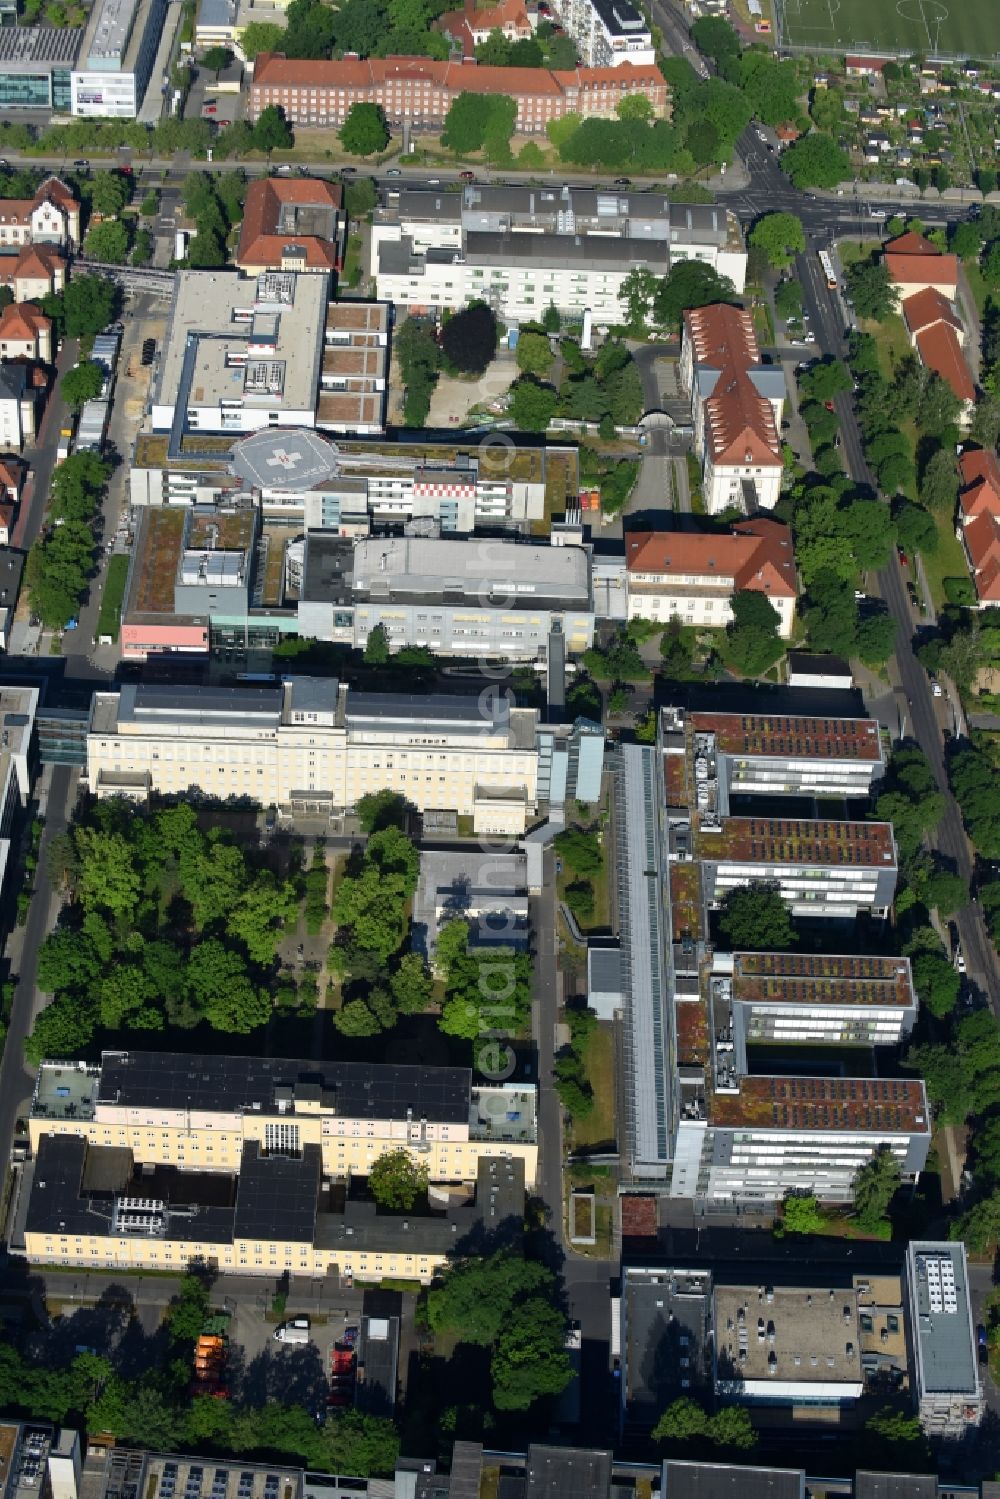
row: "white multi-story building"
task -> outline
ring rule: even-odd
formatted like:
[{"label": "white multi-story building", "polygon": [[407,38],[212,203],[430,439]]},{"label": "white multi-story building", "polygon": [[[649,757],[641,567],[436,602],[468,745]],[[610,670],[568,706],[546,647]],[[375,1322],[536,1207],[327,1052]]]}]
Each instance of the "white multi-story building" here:
[{"label": "white multi-story building", "polygon": [[749,312],[726,304],[718,304],[684,312],[679,380],[691,399],[695,452],[703,462],[703,494],[708,514],[715,514],[735,506],[749,514],[760,509],[773,509],[778,500],[783,474],[783,460],[780,436],[783,405],[786,392],[783,368],[762,364]]},{"label": "white multi-story building", "polygon": [[71,75],[71,111],[76,116],[133,119],[139,114],[150,81],[160,41],[168,21],[168,0],[99,0],[91,13],[83,39],[78,62]]},{"label": "white multi-story building", "polygon": [[483,299],[508,321],[538,319],[550,304],[566,314],[580,315],[589,308],[598,324],[619,322],[628,315],[621,288],[630,272],[644,267],[662,276],[679,260],[696,259],[711,266],[740,292],[745,284],[746,253],[738,220],[720,205],[676,205],[662,195],[598,189],[497,187],[474,184],[455,194],[419,188],[388,189],[375,215],[370,240],[370,269],[381,297],[412,307],[457,308]]},{"label": "white multi-story building", "polygon": [[617,67],[624,63],[651,65],[656,63],[657,56],[649,27],[642,13],[628,0],[553,0],[553,9],[561,24],[577,44],[583,64],[595,67]]},{"label": "white multi-story building", "polygon": [[915,1180],[926,1161],[931,1128],[926,1093],[920,1080],[875,1077],[845,1078],[803,1060],[797,1072],[772,1076],[749,1063],[750,1046],[896,1046],[913,1025],[916,1004],[906,959],[767,953],[724,953],[709,939],[709,912],[731,888],[759,881],[775,883],[789,907],[810,919],[853,921],[859,913],[884,914],[893,896],[897,864],[891,828],[886,824],[729,815],[731,796],[863,798],[884,765],[878,726],[870,721],[799,713],[720,714],[664,709],[656,746],[625,746],[620,788],[619,857],[625,875],[620,898],[626,1065],[632,1092],[627,1154],[633,1180],[660,1182],[672,1196],[722,1204],[773,1204],[798,1189],[832,1202],[850,1201],[856,1172],[883,1146],[897,1157],[904,1180]]},{"label": "white multi-story building", "polygon": [[320,1147],[324,1174],[341,1179],[366,1172],[386,1150],[401,1148],[427,1165],[432,1182],[474,1180],[480,1156],[512,1154],[524,1161],[528,1185],[534,1181],[537,1162],[536,1091],[522,1085],[474,1085],[468,1069],[248,1057],[214,1056],[210,1066],[185,1053],[132,1051],[103,1053],[99,1066],[46,1060],[39,1068],[29,1118],[29,1138],[34,1151],[43,1135],[82,1136],[93,1145],[131,1150],[138,1162],[224,1172],[237,1171],[248,1144],[270,1152],[299,1152],[308,1145]]},{"label": "white multi-story building", "polygon": [[521,833],[538,803],[537,712],[478,697],[407,697],[353,692],[335,681],[298,677],[279,687],[216,689],[129,684],[117,692],[95,693],[87,738],[87,775],[91,792],[100,798],[122,796],[145,800],[150,794],[179,795],[195,790],[220,799],[238,795],[285,811],[333,812],[354,807],[363,795],[385,789],[396,790],[420,811],[440,810],[473,817],[477,830],[498,833]]},{"label": "white multi-story building", "polygon": [[831,714],[710,712],[672,707],[662,710],[661,734],[667,769],[668,806],[687,807],[692,789],[685,773],[688,757],[694,762],[696,782],[694,799],[700,811],[728,816],[732,795],[864,798],[885,773],[885,750],[878,721]]},{"label": "white multi-story building", "polygon": [[322,273],[267,272],[248,280],[231,271],[180,271],[177,276],[167,331],[151,403],[151,420],[154,431],[167,432],[178,457],[183,436],[187,432],[240,434],[271,426],[312,428],[316,425],[324,357],[329,277]]},{"label": "white multi-story building", "polygon": [[914,1345],[916,1401],[921,1424],[930,1437],[961,1440],[970,1426],[978,1425],[984,1413],[985,1401],[979,1370],[970,1294],[967,1256],[963,1242],[910,1241],[906,1259],[911,1326]]},{"label": "white multi-story building", "polygon": [[340,536],[365,535],[372,529],[407,526],[412,521],[444,534],[466,534],[479,527],[520,526],[544,519],[547,482],[558,483],[572,497],[579,491],[578,453],[574,446],[444,442],[438,457],[433,443],[407,444],[329,440],[308,428],[292,434],[285,428],[279,434],[267,429],[235,442],[230,453],[167,456],[165,438],[155,434],[139,434],[129,469],[129,495],[132,506],[160,508],[215,504],[244,492],[258,504],[266,521],[299,523],[305,531],[328,531]]},{"label": "white multi-story building", "polygon": [[797,594],[797,581],[791,529],[767,517],[757,516],[733,525],[730,535],[679,531],[629,531],[626,536],[627,602],[628,619],[639,618],[663,624],[673,620],[692,627],[723,627],[731,622],[733,594],[746,590],[763,593],[779,616],[778,633],[787,640],[792,634]]},{"label": "white multi-story building", "polygon": [[565,651],[579,654],[593,645],[595,621],[589,552],[584,547],[532,545],[503,540],[414,537],[363,538],[351,543],[315,531],[307,536],[298,610],[299,632],[304,637],[348,644],[363,650],[374,629],[383,629],[391,650],[424,645],[438,655],[534,660],[544,658],[551,634],[560,633]]}]

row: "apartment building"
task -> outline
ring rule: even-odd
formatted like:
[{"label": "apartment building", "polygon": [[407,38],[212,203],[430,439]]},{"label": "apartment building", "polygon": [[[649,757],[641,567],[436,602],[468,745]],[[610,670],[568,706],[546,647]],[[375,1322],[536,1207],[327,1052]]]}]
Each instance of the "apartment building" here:
[{"label": "apartment building", "polygon": [[52,321],[30,302],[12,302],[0,312],[0,360],[16,359],[49,364],[52,360]]},{"label": "apartment building", "polygon": [[755,1044],[774,1045],[898,1046],[907,1039],[917,1019],[917,1001],[908,957],[814,955],[802,953],[719,953],[712,954],[711,983],[721,1002],[728,1002],[734,1067],[741,1073],[747,1072],[747,1047]]},{"label": "apartment building", "polygon": [[248,186],[235,262],[243,274],[256,276],[267,271],[321,272],[332,273],[341,267],[347,220],[342,211],[342,189],[339,184],[312,177],[267,177],[252,181]]},{"label": "apartment building", "polygon": [[795,796],[863,799],[886,773],[886,751],[878,721],[830,714],[790,713],[728,713],[670,707],[662,710],[661,727],[668,807],[681,810],[689,805],[727,817],[733,795]]},{"label": "apartment building", "polygon": [[315,531],[306,537],[304,571],[298,608],[299,634],[311,638],[347,643],[363,649],[374,630],[383,629],[392,652],[408,646],[426,646],[436,654],[526,660],[543,659],[553,632],[561,634],[566,652],[581,653],[593,644],[595,619],[589,554],[584,548],[524,544],[505,540],[405,537],[362,538],[350,543]]},{"label": "apartment building", "polygon": [[577,45],[583,63],[589,67],[612,68],[628,63],[645,66],[656,64],[656,53],[648,23],[640,11],[628,0],[553,0],[554,13]]},{"label": "apartment building", "polygon": [[503,0],[498,4],[476,8],[472,0],[466,0],[464,7],[440,16],[435,24],[436,28],[460,46],[465,57],[473,58],[477,46],[487,41],[494,31],[498,31],[507,40],[512,42],[530,39],[533,35],[533,29],[523,0]]},{"label": "apartment building", "polygon": [[432,1183],[474,1181],[482,1157],[511,1157],[523,1162],[528,1186],[534,1183],[537,1161],[536,1089],[515,1084],[477,1085],[469,1069],[250,1057],[197,1057],[175,1052],[103,1052],[100,1064],[43,1061],[37,1075],[29,1117],[30,1150],[37,1155],[43,1137],[82,1139],[95,1148],[130,1151],[138,1167],[157,1166],[231,1174],[241,1172],[248,1150],[262,1162],[289,1152],[299,1160],[306,1147],[315,1151],[318,1172],[338,1180],[367,1175],[373,1162],[388,1150],[405,1149],[427,1167]]},{"label": "apartment building", "polygon": [[0,107],[6,111],[41,110],[69,113],[72,99],[71,76],[78,58],[83,38],[83,27],[56,27],[45,25],[18,25],[13,23],[0,25]]},{"label": "apartment building", "polygon": [[647,97],[656,116],[665,116],[669,109],[669,90],[657,66],[625,63],[618,67],[582,68],[556,72],[541,68],[506,68],[409,56],[329,61],[293,60],[276,53],[258,55],[250,91],[249,117],[254,122],[269,105],[280,106],[292,126],[340,125],[356,102],[380,105],[390,125],[440,130],[452,104],[463,91],[513,98],[517,106],[516,133],[542,134],[549,122],[573,113],[585,118],[615,118],[618,104],[632,94]]},{"label": "apartment building", "polygon": [[83,37],[78,61],[71,74],[71,111],[75,116],[134,119],[139,115],[150,82],[160,40],[167,22],[168,0],[99,0],[90,14]]},{"label": "apartment building", "polygon": [[686,531],[628,531],[626,538],[627,596],[628,619],[639,618],[662,624],[675,620],[685,626],[722,628],[731,622],[733,594],[746,590],[765,594],[779,618],[778,632],[785,640],[792,635],[798,586],[791,529],[763,515],[732,525],[730,534],[699,534]]},{"label": "apartment building", "polygon": [[384,789],[397,790],[421,812],[440,811],[472,817],[477,831],[519,835],[538,807],[538,714],[532,709],[510,709],[497,696],[409,697],[357,692],[334,680],[298,677],[274,687],[199,688],[136,684],[94,695],[87,737],[87,777],[91,792],[99,798],[123,796],[144,800],[151,794],[180,795],[195,790],[223,799],[237,794],[284,811],[331,815],[354,807],[362,795]]},{"label": "apartment building", "polygon": [[720,205],[677,205],[662,195],[561,186],[543,189],[470,184],[457,194],[418,188],[388,189],[375,213],[371,234],[369,268],[381,296],[412,308],[461,307],[471,300],[485,300],[504,318],[515,321],[537,319],[550,304],[570,315],[589,309],[598,325],[621,321],[628,313],[620,291],[631,270],[644,267],[662,276],[679,260],[696,259],[710,265],[741,290],[745,284],[746,252],[738,220]]},{"label": "apartment building", "polygon": [[179,271],[177,277],[159,367],[151,399],[152,430],[170,434],[171,448],[179,457],[181,440],[186,432],[239,434],[267,427],[315,427],[330,280],[325,273],[266,272],[251,280],[230,271]]},{"label": "apartment building", "polygon": [[1000,602],[1000,464],[993,452],[979,449],[966,449],[958,460],[961,482],[959,498],[957,534],[964,550],[980,608],[990,607]]},{"label": "apartment building", "polygon": [[[580,486],[577,448],[521,438],[497,443],[423,440],[419,443],[330,440],[307,428],[296,432],[262,432],[234,441],[229,451],[198,453],[196,437],[187,438],[177,459],[170,459],[166,437],[142,432],[137,438],[129,471],[129,498],[133,507],[181,507],[229,502],[244,494],[260,507],[265,522],[289,523],[307,531],[320,530],[343,536],[364,535],[373,529],[400,528],[412,523],[431,534],[464,534],[481,527],[515,527],[544,519],[547,489],[575,497]],[[353,310],[352,304],[332,304],[339,314]]]},{"label": "apartment building", "polygon": [[319,1145],[263,1149],[256,1143],[245,1145],[236,1174],[139,1163],[131,1149],[92,1145],[84,1135],[43,1134],[23,1188],[28,1192],[22,1250],[29,1263],[65,1267],[183,1273],[193,1261],[210,1265],[227,1274],[323,1278],[332,1273],[349,1278],[403,1277],[428,1283],[452,1253],[481,1242],[485,1234],[515,1239],[524,1227],[524,1162],[509,1155],[478,1161],[472,1201],[443,1196],[437,1208],[397,1215],[377,1213],[374,1200],[350,1198],[324,1177]]},{"label": "apartment building", "polygon": [[71,188],[58,177],[53,175],[44,180],[30,199],[5,199],[0,202],[0,254],[9,248],[35,244],[44,244],[71,251],[78,247],[80,239],[80,204]]},{"label": "apartment building", "polygon": [[619,787],[619,860],[626,1069],[632,1096],[627,1154],[633,1180],[663,1183],[670,1195],[708,1203],[773,1204],[791,1190],[811,1191],[827,1201],[850,1201],[855,1172],[882,1145],[897,1155],[905,1179],[916,1180],[930,1147],[930,1116],[923,1084],[915,1079],[843,1078],[803,1057],[795,1073],[771,1076],[750,1061],[752,1046],[784,1044],[822,1048],[897,1044],[912,1027],[916,1005],[906,960],[722,952],[710,937],[710,911],[732,887],[757,880],[775,881],[788,905],[802,917],[853,921],[860,912],[883,915],[892,900],[896,866],[891,828],[884,824],[729,815],[731,796],[863,798],[884,768],[878,725],[868,720],[789,714],[716,714],[668,709],[661,712],[657,745],[625,747]]},{"label": "apartment building", "polygon": [[966,1248],[960,1241],[910,1241],[906,1259],[910,1315],[915,1357],[915,1389],[917,1409],[923,1430],[931,1437],[958,1440],[982,1420],[985,1407],[973,1322]]},{"label": "apartment building", "polygon": [[748,514],[760,509],[773,509],[779,496],[783,472],[780,430],[786,389],[783,368],[762,364],[750,313],[723,303],[684,312],[679,378],[691,401],[695,452],[702,459],[704,504],[711,515],[736,505]]}]

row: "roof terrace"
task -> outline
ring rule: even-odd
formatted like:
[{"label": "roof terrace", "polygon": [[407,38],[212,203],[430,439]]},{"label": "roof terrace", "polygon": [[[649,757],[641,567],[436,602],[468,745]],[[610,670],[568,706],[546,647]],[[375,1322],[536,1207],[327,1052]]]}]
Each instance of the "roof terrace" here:
[{"label": "roof terrace", "polygon": [[901,957],[823,955],[802,953],[736,953],[733,960],[733,996],[735,1000],[750,1003],[760,1002],[799,1003],[806,1005],[893,1006],[908,1007],[915,1004],[909,960]]},{"label": "roof terrace", "polygon": [[731,755],[766,756],[829,759],[861,759],[877,762],[881,757],[879,726],[874,720],[803,716],[694,712],[688,718],[688,731],[715,734],[719,752]]},{"label": "roof terrace", "polygon": [[895,853],[891,824],[871,822],[834,822],[796,819],[732,817],[715,823],[704,818],[699,821],[695,841],[695,851],[698,858],[720,862],[724,860],[770,865],[883,868],[895,865]]},{"label": "roof terrace", "polygon": [[46,1061],[41,1064],[37,1075],[30,1113],[34,1118],[89,1120],[93,1118],[101,1068],[73,1062]]},{"label": "roof terrace", "polygon": [[751,1126],[778,1130],[829,1131],[843,1133],[865,1132],[892,1135],[930,1129],[924,1084],[912,1079],[851,1079],[835,1078],[744,1076],[739,1079],[738,1091],[711,1094],[708,1117],[714,1126],[729,1127]]}]

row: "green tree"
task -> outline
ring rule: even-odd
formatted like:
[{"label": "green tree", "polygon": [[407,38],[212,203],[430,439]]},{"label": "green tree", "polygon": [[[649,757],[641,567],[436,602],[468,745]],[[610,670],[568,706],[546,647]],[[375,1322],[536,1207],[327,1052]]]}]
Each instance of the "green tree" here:
[{"label": "green tree", "polygon": [[278,945],[285,932],[293,926],[298,914],[298,900],[292,884],[287,881],[280,882],[268,871],[262,871],[236,901],[226,920],[226,930],[228,935],[242,942],[252,962],[265,967],[273,962]]},{"label": "green tree", "polygon": [[748,1450],[756,1445],[756,1435],[752,1423],[750,1413],[745,1407],[721,1407],[708,1421],[707,1434],[714,1445],[744,1451]]},{"label": "green tree", "polygon": [[914,985],[921,1000],[931,1013],[941,1019],[954,1010],[960,991],[960,977],[942,953],[924,952],[915,956],[912,961]]},{"label": "green tree", "polygon": [[426,1192],[430,1173],[426,1164],[414,1162],[406,1150],[401,1147],[383,1153],[373,1162],[368,1175],[368,1190],[380,1207],[396,1210],[410,1210]]},{"label": "green tree", "polygon": [[367,156],[383,151],[389,142],[390,134],[381,106],[369,103],[355,103],[350,108],[339,133],[339,138],[345,150],[354,155]]},{"label": "green tree", "polygon": [[764,251],[771,266],[779,270],[790,265],[795,255],[805,250],[805,236],[801,221],[796,215],[785,212],[773,212],[763,216],[754,227],[749,237],[749,244]]},{"label": "green tree", "polygon": [[272,152],[276,149],[290,149],[294,144],[294,135],[280,106],[268,105],[261,112],[253,126],[253,139],[255,148],[266,152],[269,161]]},{"label": "green tree", "polygon": [[36,979],[38,988],[43,992],[51,994],[68,989],[85,992],[95,983],[107,958],[102,958],[85,932],[79,932],[66,927],[60,927],[45,938],[38,952]]},{"label": "green tree", "polygon": [[917,552],[932,553],[937,550],[938,534],[933,517],[921,506],[903,500],[894,507],[893,515],[897,538],[901,547],[911,555]]},{"label": "green tree", "polygon": [[387,788],[375,793],[367,793],[359,799],[355,810],[364,832],[370,834],[392,827],[405,831],[409,818],[409,805],[403,796]]},{"label": "green tree", "polygon": [[788,1194],[784,1200],[782,1211],[782,1223],[785,1232],[799,1234],[818,1234],[824,1232],[824,1220],[815,1195],[806,1193]]},{"label": "green tree", "polygon": [[850,159],[831,136],[822,132],[812,131],[794,142],[782,155],[781,165],[796,188],[803,190],[812,187],[831,189],[851,176]]},{"label": "green tree", "polygon": [[112,171],[96,173],[90,186],[90,200],[92,212],[106,218],[117,216],[130,198],[130,187],[120,173]]},{"label": "green tree", "polygon": [[357,219],[363,217],[374,209],[377,201],[377,191],[374,181],[369,177],[353,177],[343,182],[344,204],[349,217]]},{"label": "green tree", "polygon": [[707,1436],[709,1419],[703,1407],[694,1399],[682,1396],[671,1403],[663,1412],[654,1426],[651,1434],[654,1442],[683,1443]]},{"label": "green tree", "polygon": [[26,1039],[24,1049],[25,1058],[29,1065],[36,1068],[43,1059],[77,1058],[92,1041],[96,1018],[91,1004],[79,996],[60,996],[39,1012],[35,1019],[31,1033]]},{"label": "green tree", "polygon": [[125,921],[132,917],[141,887],[141,882],[128,841],[121,834],[88,827],[76,827],[74,838],[78,862],[77,897],[85,910],[106,909],[113,917]]},{"label": "green tree", "polygon": [[227,68],[232,60],[232,55],[228,48],[220,44],[207,49],[201,58],[201,66],[214,74],[217,80],[223,70]]},{"label": "green tree", "polygon": [[558,404],[558,395],[552,387],[541,383],[531,377],[522,377],[511,386],[510,397],[510,410],[516,428],[523,431],[546,432]]},{"label": "green tree", "polygon": [[883,260],[870,258],[858,261],[847,267],[846,276],[848,293],[859,317],[884,322],[894,310],[895,304],[893,290],[886,265]]},{"label": "green tree", "polygon": [[195,944],[191,951],[187,973],[188,985],[193,1002],[213,1029],[226,1033],[247,1034],[266,1023],[271,1015],[271,1000],[266,992],[257,990],[251,981],[240,956],[215,939],[208,939]]},{"label": "green tree", "polygon": [[428,1323],[435,1332],[458,1332],[464,1342],[485,1346],[495,1343],[517,1303],[550,1293],[554,1285],[553,1273],[540,1262],[526,1260],[513,1249],[504,1249],[485,1256],[479,1255],[454,1261],[443,1271],[427,1295],[426,1312]]},{"label": "green tree", "polygon": [[924,504],[931,510],[950,517],[954,513],[958,491],[958,478],[953,455],[945,449],[940,449],[932,454],[926,465],[920,484],[920,497]]},{"label": "green tree", "polygon": [[541,333],[526,331],[521,333],[517,343],[516,358],[518,367],[522,372],[544,377],[551,367],[554,357],[547,337]]},{"label": "green tree", "polygon": [[754,677],[762,675],[783,654],[783,645],[778,635],[780,617],[764,593],[753,590],[738,590],[732,597],[733,620],[727,628],[727,655],[730,662],[743,676]]},{"label": "green tree", "polygon": [[550,1302],[536,1297],[515,1306],[501,1328],[491,1362],[494,1404],[498,1410],[525,1411],[539,1398],[558,1394],[565,1390],[575,1376],[565,1347],[566,1321],[564,1313]]},{"label": "green tree", "polygon": [[596,874],[603,868],[604,860],[600,844],[595,833],[572,827],[557,834],[554,840],[554,847],[557,854],[574,873],[583,877]]},{"label": "green tree", "polygon": [[875,1232],[885,1220],[888,1209],[901,1183],[901,1172],[899,1162],[888,1146],[883,1146],[873,1154],[869,1161],[858,1169],[853,1182],[854,1206],[854,1216],[861,1227],[868,1232]]},{"label": "green tree", "polygon": [[724,897],[719,918],[719,926],[730,948],[734,950],[787,951],[794,945],[796,938],[787,909],[781,897],[777,884],[765,881],[755,881],[732,887]]},{"label": "green tree", "polygon": [[442,348],[445,356],[455,369],[463,373],[481,375],[495,356],[498,334],[496,318],[491,309],[483,303],[476,303],[454,314],[444,325],[442,336]]},{"label": "green tree", "polygon": [[731,60],[739,56],[741,49],[739,34],[728,21],[721,17],[703,16],[696,20],[690,29],[692,39],[700,52],[714,60],[721,69]]},{"label": "green tree", "polygon": [[181,1280],[177,1292],[168,1305],[166,1316],[166,1324],[171,1337],[178,1342],[193,1343],[202,1334],[209,1312],[209,1293],[204,1280],[196,1274],[186,1274]]},{"label": "green tree", "polygon": [[115,220],[106,220],[92,225],[87,234],[83,246],[85,254],[93,260],[101,263],[119,265],[124,264],[128,257],[129,243],[128,232],[124,224]]},{"label": "green tree", "polygon": [[99,397],[103,386],[103,373],[100,366],[91,361],[85,361],[66,372],[60,383],[60,392],[64,401],[76,410],[82,407],[87,401]]},{"label": "green tree", "polygon": [[368,636],[363,653],[365,664],[373,666],[382,666],[387,664],[390,660],[391,655],[388,634],[384,625],[380,623],[374,626]]},{"label": "green tree", "polygon": [[397,968],[390,978],[390,991],[396,1007],[401,1014],[422,1013],[430,1004],[433,990],[431,976],[420,954],[411,952],[403,955]]},{"label": "green tree", "polygon": [[673,265],[668,275],[657,284],[653,299],[653,313],[658,324],[679,328],[682,313],[689,309],[733,300],[734,294],[732,284],[727,278],[721,277],[707,264],[693,260],[682,260]]}]

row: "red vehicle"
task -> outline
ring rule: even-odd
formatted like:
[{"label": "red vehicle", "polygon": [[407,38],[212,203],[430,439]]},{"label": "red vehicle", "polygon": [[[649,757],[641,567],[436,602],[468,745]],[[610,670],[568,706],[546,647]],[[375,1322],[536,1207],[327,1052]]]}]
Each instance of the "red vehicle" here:
[{"label": "red vehicle", "polygon": [[329,1405],[336,1407],[345,1407],[353,1405],[356,1373],[355,1353],[352,1347],[337,1343],[331,1348],[330,1359],[331,1363]]}]

